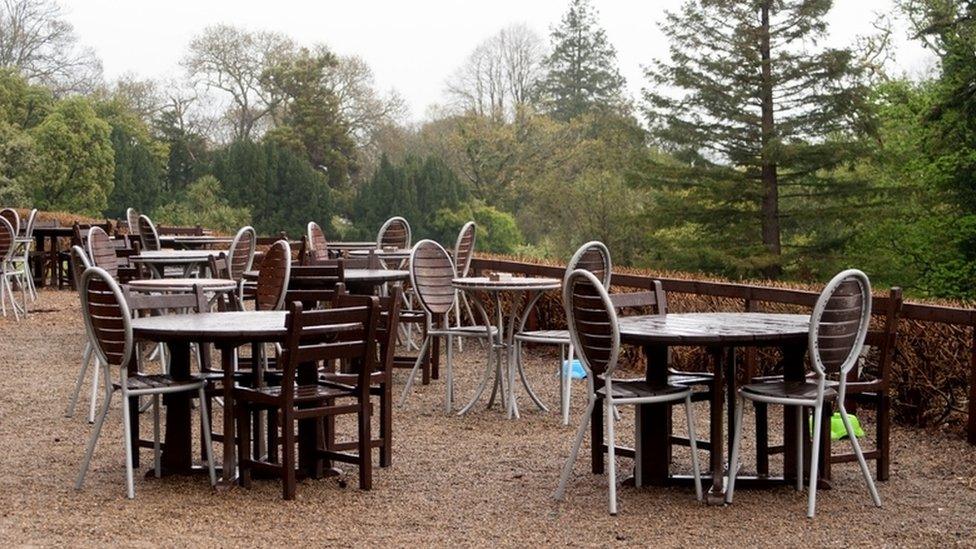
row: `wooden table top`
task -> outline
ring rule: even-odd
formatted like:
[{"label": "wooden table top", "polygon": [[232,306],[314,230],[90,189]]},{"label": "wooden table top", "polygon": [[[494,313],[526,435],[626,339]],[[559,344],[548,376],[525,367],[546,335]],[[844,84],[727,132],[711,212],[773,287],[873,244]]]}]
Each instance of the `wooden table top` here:
[{"label": "wooden table top", "polygon": [[[392,281],[405,280],[409,278],[409,271],[392,269],[344,269],[343,274],[344,280],[348,282],[359,283],[380,283]],[[252,270],[244,272],[244,278],[250,280],[257,280],[259,274],[259,270]]]},{"label": "wooden table top", "polygon": [[207,262],[211,256],[216,256],[224,250],[155,250],[153,251],[144,251],[139,254],[128,258],[132,261],[147,263],[160,263],[173,262],[180,263]]},{"label": "wooden table top", "polygon": [[208,244],[229,244],[233,242],[233,237],[221,236],[195,235],[162,235],[158,238],[161,242],[181,244],[197,244],[201,245]]},{"label": "wooden table top", "polygon": [[669,314],[665,316],[636,316],[619,318],[621,341],[633,344],[654,344],[683,345],[750,344],[757,345],[767,343],[793,342],[802,343],[808,336],[810,319],[809,315],[741,312],[737,313],[691,313]]},{"label": "wooden table top", "polygon": [[163,279],[145,279],[133,280],[128,283],[130,290],[144,292],[154,291],[167,292],[187,292],[192,291],[194,286],[199,286],[206,291],[233,291],[237,289],[237,284],[234,280],[211,278],[167,278]]},{"label": "wooden table top", "polygon": [[452,285],[457,288],[469,290],[492,291],[518,291],[541,290],[552,290],[559,289],[562,283],[559,279],[538,277],[512,277],[499,280],[493,280],[487,277],[465,277],[452,279]]},{"label": "wooden table top", "polygon": [[[288,335],[285,324],[288,312],[282,311],[236,311],[181,314],[174,314],[133,319],[131,324],[134,337],[161,342],[177,341],[182,342],[208,342],[218,344],[238,345],[253,342],[281,342]],[[328,325],[321,329],[329,332],[346,330],[358,326],[353,323]]]},{"label": "wooden table top", "polygon": [[387,250],[376,248],[370,249],[354,249],[347,252],[349,256],[368,256],[369,254],[373,254],[380,258],[389,259],[404,259],[409,258],[412,250],[409,248],[400,248],[391,250]]}]

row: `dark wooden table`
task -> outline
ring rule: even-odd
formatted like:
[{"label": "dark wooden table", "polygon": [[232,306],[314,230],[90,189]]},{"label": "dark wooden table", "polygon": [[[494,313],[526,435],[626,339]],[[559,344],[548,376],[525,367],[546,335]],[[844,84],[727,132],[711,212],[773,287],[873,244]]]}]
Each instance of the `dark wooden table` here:
[{"label": "dark wooden table", "polygon": [[184,277],[189,274],[192,267],[197,266],[202,277],[207,269],[211,256],[216,256],[224,250],[176,250],[168,249],[166,250],[144,251],[129,258],[130,262],[148,265],[152,270],[156,278],[162,278],[166,266],[178,266],[183,267]]},{"label": "dark wooden table", "polygon": [[[56,283],[59,276],[59,266],[60,238],[70,238],[74,236],[73,228],[69,226],[35,225],[33,232],[33,237],[35,241],[35,251],[38,252],[37,261],[34,267],[35,284],[39,287],[45,286],[45,269],[50,268],[52,283]],[[45,248],[45,240],[49,241],[49,246]]]},{"label": "dark wooden table", "polygon": [[184,249],[199,249],[219,245],[227,246],[233,242],[233,237],[221,236],[197,235],[162,235],[158,238],[163,246]]},{"label": "dark wooden table", "polygon": [[[220,350],[223,375],[223,462],[220,486],[227,487],[236,483],[236,457],[233,388],[234,359],[236,349],[247,344],[258,345],[284,341],[287,334],[285,326],[286,311],[243,311],[239,312],[204,313],[137,318],[132,321],[133,336],[139,339],[169,344],[171,353],[170,374],[178,379],[190,377],[190,343],[211,343]],[[164,472],[170,474],[188,474],[193,472],[191,437],[191,395],[184,393],[167,395],[166,413],[165,442],[161,458]],[[299,464],[305,471],[313,471],[318,461],[314,451],[315,441],[315,428],[314,421],[299,424]],[[335,330],[345,329],[346,325],[334,325]]]},{"label": "dark wooden table", "polygon": [[142,292],[181,293],[193,291],[194,286],[198,286],[206,292],[220,293],[225,292],[236,292],[237,284],[234,280],[207,278],[165,278],[163,279],[145,279],[133,280],[128,283],[130,290]]},{"label": "dark wooden table", "polygon": [[[404,281],[409,278],[409,272],[405,270],[387,269],[345,269],[343,272],[343,278],[350,293],[361,294],[373,294],[376,288],[389,282]],[[244,272],[244,280],[253,281],[257,281],[259,272],[260,271],[254,270]]]},{"label": "dark wooden table", "polygon": [[[710,503],[721,503],[724,498],[725,461],[731,446],[723,437],[723,405],[728,391],[729,439],[731,435],[735,396],[735,349],[746,347],[780,347],[783,351],[784,376],[788,380],[802,380],[809,327],[809,315],[742,313],[702,313],[670,314],[664,317],[650,316],[624,317],[620,319],[621,343],[641,346],[647,359],[646,378],[652,384],[668,383],[668,348],[678,346],[704,347],[713,360],[715,379],[710,400],[711,487],[708,498]],[[635,484],[667,484],[690,479],[671,476],[670,468],[671,405],[639,405],[637,413],[637,454],[641,458],[635,462]],[[795,448],[798,443],[794,429],[787,427],[784,431],[785,455],[785,473],[783,479],[741,477],[744,486],[751,484],[776,484],[789,481],[790,474],[795,471]],[[592,419],[594,436],[603,437],[603,415],[595,409]],[[602,472],[603,455],[599,445],[593,445],[594,472]],[[795,407],[785,409],[785,426],[793,426],[797,411]]]}]

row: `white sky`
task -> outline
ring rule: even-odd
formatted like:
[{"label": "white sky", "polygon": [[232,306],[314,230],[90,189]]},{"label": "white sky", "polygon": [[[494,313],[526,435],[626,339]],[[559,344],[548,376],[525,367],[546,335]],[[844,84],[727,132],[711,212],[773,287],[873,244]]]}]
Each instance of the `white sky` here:
[{"label": "white sky", "polygon": [[[340,54],[358,54],[372,66],[381,90],[395,89],[408,101],[411,120],[421,119],[431,104],[443,101],[444,82],[478,43],[511,23],[525,23],[547,39],[549,28],[560,20],[569,0],[361,0],[357,1],[235,0],[66,0],[65,4],[68,20],[74,24],[81,42],[94,48],[109,80],[129,72],[141,78],[160,78],[180,75],[179,62],[190,39],[209,24],[226,23],[252,30],[278,30],[305,44],[324,42]],[[618,62],[632,95],[637,97],[644,82],[641,66],[667,53],[667,42],[657,27],[666,9],[676,9],[683,0],[592,0],[598,10],[601,23],[618,52]],[[830,16],[831,43],[848,44],[856,35],[869,33],[876,13],[893,12],[893,0],[836,0]],[[898,24],[895,31],[895,71],[917,77],[932,66],[932,56],[907,38],[904,27]]]}]

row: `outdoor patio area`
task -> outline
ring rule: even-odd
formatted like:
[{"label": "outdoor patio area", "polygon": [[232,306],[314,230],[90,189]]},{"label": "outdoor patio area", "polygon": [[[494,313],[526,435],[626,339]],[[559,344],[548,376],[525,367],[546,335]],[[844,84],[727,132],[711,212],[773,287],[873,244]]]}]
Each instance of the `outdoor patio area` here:
[{"label": "outdoor patio area", "polygon": [[[394,450],[392,467],[374,468],[372,491],[358,490],[355,467],[342,466],[346,488],[335,479],[299,482],[297,500],[282,502],[280,481],[256,479],[251,489],[213,490],[204,477],[142,478],[151,467],[151,451],[143,450],[144,462],[136,477],[137,499],[122,497],[123,453],[119,401],[110,412],[83,491],[73,487],[90,429],[81,410],[71,420],[63,416],[86,338],[76,291],[42,291],[26,319],[0,318],[0,350],[6,372],[0,397],[0,540],[9,545],[253,545],[522,545],[754,545],[776,540],[777,545],[940,545],[971,542],[976,531],[976,450],[956,434],[894,427],[890,481],[877,483],[884,508],[872,506],[856,463],[833,465],[833,489],[819,491],[816,520],[805,519],[806,493],[787,487],[758,490],[737,488],[734,506],[710,506],[696,501],[690,487],[619,487],[619,516],[608,516],[606,476],[589,474],[588,436],[562,503],[551,497],[585,403],[585,382],[574,381],[571,424],[563,427],[557,412],[539,413],[521,393],[522,419],[508,421],[498,406],[485,411],[485,399],[463,417],[443,413],[444,379],[416,386],[405,407],[394,412]],[[547,349],[529,349],[525,358],[528,378],[550,408],[558,409],[557,355]],[[486,355],[473,340],[455,358],[456,401],[464,402],[471,396]],[[621,407],[618,444],[633,445],[633,407]],[[753,435],[744,436],[743,471],[754,469]],[[689,450],[677,448],[673,470],[690,472]],[[707,433],[707,403],[697,403],[698,433]],[[627,477],[633,460],[619,457],[618,478]],[[870,437],[874,419],[866,409],[858,414]],[[781,414],[770,414],[772,439],[776,440]],[[395,392],[403,387],[407,371],[395,372]],[[684,432],[683,414],[675,413],[675,434]],[[142,437],[151,437],[151,421],[143,421]],[[745,433],[752,433],[751,407],[746,414]],[[340,422],[340,432],[353,431],[355,422]],[[221,408],[216,408],[212,424],[221,425]],[[782,462],[774,457],[771,470],[779,470]]]}]

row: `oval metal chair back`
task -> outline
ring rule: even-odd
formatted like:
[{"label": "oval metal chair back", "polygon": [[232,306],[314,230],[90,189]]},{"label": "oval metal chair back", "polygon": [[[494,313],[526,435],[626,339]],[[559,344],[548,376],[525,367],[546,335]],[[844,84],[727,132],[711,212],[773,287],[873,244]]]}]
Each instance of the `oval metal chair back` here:
[{"label": "oval metal chair back", "polygon": [[468,221],[461,229],[458,236],[455,247],[454,260],[456,265],[456,269],[459,277],[466,277],[469,273],[476,241],[476,237],[477,227],[475,221]]},{"label": "oval metal chair back", "polygon": [[138,216],[138,233],[141,239],[143,250],[150,251],[157,251],[161,249],[160,239],[156,227],[150,218],[145,215]]},{"label": "oval metal chair back", "polygon": [[399,249],[405,249],[411,247],[412,236],[410,227],[408,222],[402,217],[397,216],[389,219],[383,224],[379,231],[377,239],[377,247],[382,248],[386,246],[393,246]]},{"label": "oval metal chair back", "polygon": [[615,309],[601,279],[588,270],[578,269],[570,273],[563,288],[563,299],[571,340],[590,377],[603,375],[609,378],[615,369],[619,355],[620,345],[619,328]]},{"label": "oval metal chair back", "polygon": [[847,374],[858,361],[870,325],[872,300],[870,282],[866,275],[859,270],[851,269],[837,274],[826,286],[819,297],[812,313],[809,337],[809,346],[812,366],[820,378],[833,374],[839,374],[839,384],[846,385]]},{"label": "oval metal chair back", "polygon": [[0,217],[6,219],[10,224],[12,228],[15,235],[19,234],[20,226],[20,218],[18,213],[14,209],[10,208],[3,208],[0,212]]},{"label": "oval metal chair back", "polygon": [[131,315],[120,287],[108,271],[95,266],[84,270],[79,284],[82,310],[93,349],[99,360],[110,366],[123,367],[127,365],[133,346],[131,323]]},{"label": "oval metal chair back", "polygon": [[140,215],[136,209],[130,207],[126,209],[126,219],[128,226],[128,233],[130,237],[134,237],[139,235],[139,219]]},{"label": "oval metal chair back", "polygon": [[424,309],[431,315],[445,315],[454,305],[456,294],[451,282],[456,276],[455,266],[448,252],[439,244],[431,240],[426,239],[417,243],[412,250],[410,258],[410,280]]},{"label": "oval metal chair back", "polygon": [[38,214],[38,209],[34,208],[29,212],[23,234],[25,238],[29,239],[33,238],[33,234],[34,228]]},{"label": "oval metal chair back", "polygon": [[324,233],[321,227],[316,222],[312,221],[307,224],[306,236],[309,248],[308,253],[313,261],[323,261],[329,259],[328,244]]},{"label": "oval metal chair back", "polygon": [[251,270],[256,249],[257,238],[255,229],[250,226],[245,226],[240,229],[235,236],[228,250],[228,261],[227,265],[229,277],[234,280],[242,280],[245,272]]},{"label": "oval metal chair back", "polygon": [[0,264],[9,261],[14,251],[15,245],[16,232],[11,222],[5,217],[0,217]]},{"label": "oval metal chair back", "polygon": [[612,263],[610,253],[606,245],[599,241],[592,241],[582,245],[574,254],[568,263],[564,283],[568,278],[569,274],[578,269],[582,269],[593,273],[601,283],[605,289],[610,289],[612,270]]},{"label": "oval metal chair back", "polygon": [[108,272],[114,279],[118,279],[118,274],[119,262],[116,250],[109,236],[101,227],[94,226],[89,229],[86,243],[88,256],[92,264]]},{"label": "oval metal chair back", "polygon": [[265,255],[260,266],[256,289],[255,304],[256,310],[283,310],[285,299],[288,289],[291,267],[291,251],[289,243],[284,240],[278,240],[270,248]]}]

